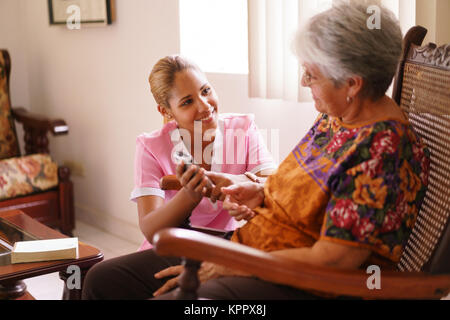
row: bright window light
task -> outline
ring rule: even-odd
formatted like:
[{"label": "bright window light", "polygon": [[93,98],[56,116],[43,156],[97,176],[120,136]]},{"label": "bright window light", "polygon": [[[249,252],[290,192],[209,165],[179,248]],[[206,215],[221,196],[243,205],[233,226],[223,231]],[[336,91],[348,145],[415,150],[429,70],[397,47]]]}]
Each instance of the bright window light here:
[{"label": "bright window light", "polygon": [[247,0],[179,0],[180,16],[180,50],[182,54],[194,60],[204,72],[221,73],[248,74],[248,53]]},{"label": "bright window light", "polygon": [[390,10],[395,14],[398,19],[399,15],[399,0],[382,0],[382,5],[383,5]]}]

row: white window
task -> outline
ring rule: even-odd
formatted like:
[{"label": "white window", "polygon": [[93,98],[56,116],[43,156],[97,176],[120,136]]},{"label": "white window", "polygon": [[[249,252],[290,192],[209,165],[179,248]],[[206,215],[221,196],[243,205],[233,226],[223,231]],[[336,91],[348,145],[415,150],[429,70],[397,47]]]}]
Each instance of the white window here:
[{"label": "white window", "polygon": [[221,73],[248,74],[248,53],[247,0],[179,0],[180,20],[180,53],[195,61],[204,72]]}]

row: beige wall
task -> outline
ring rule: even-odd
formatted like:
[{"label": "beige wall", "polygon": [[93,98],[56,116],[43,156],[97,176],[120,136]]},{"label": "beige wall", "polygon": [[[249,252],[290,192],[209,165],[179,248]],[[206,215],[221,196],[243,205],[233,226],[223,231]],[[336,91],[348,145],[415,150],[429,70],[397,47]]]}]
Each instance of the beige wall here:
[{"label": "beige wall", "polygon": [[431,42],[435,43],[439,45],[446,43],[450,43],[450,0],[416,0],[416,23],[425,27],[428,31],[426,38],[424,40],[424,44]]},{"label": "beige wall", "polygon": [[450,43],[450,0],[437,0],[436,15],[436,43],[440,45],[446,43]]},{"label": "beige wall", "polygon": [[416,24],[425,27],[428,31],[423,43],[425,44],[429,42],[435,42],[436,36],[436,0],[416,0]]},{"label": "beige wall", "polygon": [[27,55],[25,51],[25,42],[23,41],[25,32],[23,22],[24,20],[22,15],[20,14],[23,8],[23,4],[21,1],[11,0],[0,0],[0,48],[4,49],[8,49],[12,59],[12,70],[14,76],[11,79],[11,98],[13,105],[25,107],[29,105],[28,71],[27,64]]}]

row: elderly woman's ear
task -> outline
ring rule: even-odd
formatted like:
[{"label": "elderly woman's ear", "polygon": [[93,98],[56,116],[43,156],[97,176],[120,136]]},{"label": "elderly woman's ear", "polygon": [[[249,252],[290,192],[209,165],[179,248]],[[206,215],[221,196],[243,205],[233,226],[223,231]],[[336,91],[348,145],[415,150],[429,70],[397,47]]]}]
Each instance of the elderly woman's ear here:
[{"label": "elderly woman's ear", "polygon": [[346,82],[347,87],[348,85],[348,90],[347,97],[351,99],[354,99],[359,96],[360,92],[362,92],[363,87],[365,82],[363,78],[359,76],[353,76],[349,78],[348,78]]}]

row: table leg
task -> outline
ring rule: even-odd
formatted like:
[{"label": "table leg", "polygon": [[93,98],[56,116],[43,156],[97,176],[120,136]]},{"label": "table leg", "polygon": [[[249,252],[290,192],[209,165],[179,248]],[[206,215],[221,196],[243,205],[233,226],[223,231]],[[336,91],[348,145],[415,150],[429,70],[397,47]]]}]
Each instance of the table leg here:
[{"label": "table leg", "polygon": [[2,281],[0,284],[0,300],[5,300],[16,299],[20,297],[25,294],[26,290],[26,285],[23,281],[19,280],[21,281]]}]

